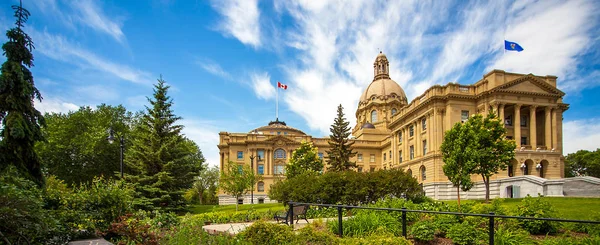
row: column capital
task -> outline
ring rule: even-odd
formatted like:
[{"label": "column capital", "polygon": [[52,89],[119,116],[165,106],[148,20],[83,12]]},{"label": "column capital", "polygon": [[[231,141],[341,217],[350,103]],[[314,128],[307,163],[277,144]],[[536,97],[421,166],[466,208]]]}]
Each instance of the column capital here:
[{"label": "column capital", "polygon": [[516,103],[518,104],[514,104],[514,107],[518,109],[519,109],[524,105],[520,103]]},{"label": "column capital", "polygon": [[534,110],[537,109],[538,105],[529,105],[529,108]]}]

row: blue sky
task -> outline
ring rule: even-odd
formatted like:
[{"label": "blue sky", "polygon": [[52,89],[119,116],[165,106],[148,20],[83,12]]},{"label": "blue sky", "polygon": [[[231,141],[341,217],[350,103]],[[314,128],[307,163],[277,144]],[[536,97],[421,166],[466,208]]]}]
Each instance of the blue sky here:
[{"label": "blue sky", "polygon": [[[280,93],[279,117],[290,125],[318,137],[327,135],[338,104],[343,104],[348,119],[354,124],[354,115],[360,95],[372,79],[372,63],[380,49],[389,57],[392,78],[402,86],[411,100],[433,85],[454,82],[465,84],[474,83],[494,68],[515,72],[558,76],[560,89],[567,93],[564,100],[571,108],[563,115],[565,154],[581,149],[594,149],[600,147],[600,48],[600,3],[596,1],[383,1],[363,0],[339,1],[281,0],[269,1],[247,0],[184,1],[170,0],[126,1],[114,0],[22,0],[32,15],[26,29],[36,43],[34,77],[45,100],[35,106],[43,112],[66,112],[85,105],[122,104],[131,110],[140,110],[147,103],[145,97],[152,95],[152,85],[160,75],[172,86],[170,94],[174,100],[176,114],[181,115],[186,135],[198,143],[211,165],[218,164],[218,131],[245,132],[263,125],[275,118],[275,85],[278,80],[290,87]],[[7,0],[0,7],[0,29],[5,30],[14,25],[10,4],[18,4],[17,0]],[[503,53],[503,39],[519,43],[526,51]]]}]

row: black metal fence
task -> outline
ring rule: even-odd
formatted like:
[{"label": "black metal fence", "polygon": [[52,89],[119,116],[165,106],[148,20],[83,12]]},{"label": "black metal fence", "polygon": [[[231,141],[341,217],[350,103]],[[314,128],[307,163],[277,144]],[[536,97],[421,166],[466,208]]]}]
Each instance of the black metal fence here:
[{"label": "black metal fence", "polygon": [[497,215],[492,212],[488,214],[480,214],[468,213],[452,212],[417,210],[410,210],[404,207],[400,209],[394,208],[383,208],[377,207],[357,206],[343,205],[310,203],[294,202],[289,202],[290,218],[293,220],[289,223],[293,226],[294,222],[293,221],[294,214],[293,213],[293,207],[301,205],[318,206],[322,207],[337,208],[338,212],[338,233],[341,238],[343,235],[343,225],[342,212],[344,208],[349,209],[365,209],[385,211],[393,211],[402,212],[402,236],[407,238],[407,221],[406,214],[409,212],[420,213],[441,214],[482,217],[488,217],[489,219],[488,231],[489,235],[489,244],[494,244],[494,233],[495,229],[494,224],[494,219],[497,218],[513,219],[536,220],[550,221],[575,223],[596,224],[600,224],[600,221],[580,220],[559,219],[553,218],[540,218],[516,216]]}]

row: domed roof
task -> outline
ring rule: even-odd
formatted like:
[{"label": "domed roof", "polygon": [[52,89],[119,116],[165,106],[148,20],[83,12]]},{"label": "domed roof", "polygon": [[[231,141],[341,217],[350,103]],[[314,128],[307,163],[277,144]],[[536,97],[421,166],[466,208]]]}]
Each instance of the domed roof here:
[{"label": "domed roof", "polygon": [[373,128],[374,130],[375,126],[374,125],[368,122],[364,123],[361,127],[362,128]]},{"label": "domed roof", "polygon": [[283,121],[279,121],[277,118],[275,121],[271,121],[268,125],[257,128],[249,132],[249,133],[268,132],[274,131],[281,132],[295,133],[301,135],[306,135],[305,133],[300,130],[287,126],[285,122]]},{"label": "domed roof", "polygon": [[371,99],[374,96],[389,96],[393,98],[396,97],[401,101],[407,101],[406,95],[403,89],[394,81],[389,77],[389,63],[387,58],[385,54],[380,51],[376,58],[374,65],[374,79],[371,83],[363,93],[360,99],[361,102]]}]

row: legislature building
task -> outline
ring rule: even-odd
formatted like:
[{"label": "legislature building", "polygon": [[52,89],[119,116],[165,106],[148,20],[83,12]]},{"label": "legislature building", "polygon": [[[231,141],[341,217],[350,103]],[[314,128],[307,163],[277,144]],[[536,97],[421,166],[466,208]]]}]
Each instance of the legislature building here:
[{"label": "legislature building", "polygon": [[[563,196],[568,180],[564,179],[564,168],[562,124],[563,114],[569,107],[562,100],[564,93],[557,88],[557,76],[509,73],[501,70],[493,70],[471,85],[451,83],[442,86],[434,85],[409,102],[403,90],[389,75],[389,61],[381,51],[374,61],[374,79],[361,95],[355,116],[357,122],[352,131],[354,144],[353,149],[358,153],[351,160],[357,163],[357,171],[375,171],[379,169],[401,168],[410,174],[422,184],[425,194],[435,199],[456,199],[456,191],[442,171],[443,163],[440,148],[445,132],[455,124],[466,120],[474,114],[486,114],[493,112],[503,119],[508,138],[516,141],[515,156],[506,170],[494,175],[490,180],[490,197],[522,197],[528,194],[534,195]],[[269,186],[283,177],[284,169],[292,152],[303,141],[311,141],[318,149],[321,158],[329,147],[327,138],[313,137],[276,119],[265,126],[253,129],[247,133],[219,132],[220,170],[229,161],[250,165],[255,173],[263,176],[263,180],[256,185],[253,192],[238,200],[219,192],[219,204],[250,203],[253,196],[254,203],[273,202],[267,196]],[[484,198],[485,189],[480,176],[471,176],[477,183],[471,191],[461,193],[461,198]],[[591,182],[577,179],[585,185]],[[597,187],[599,183],[590,183]]]}]

